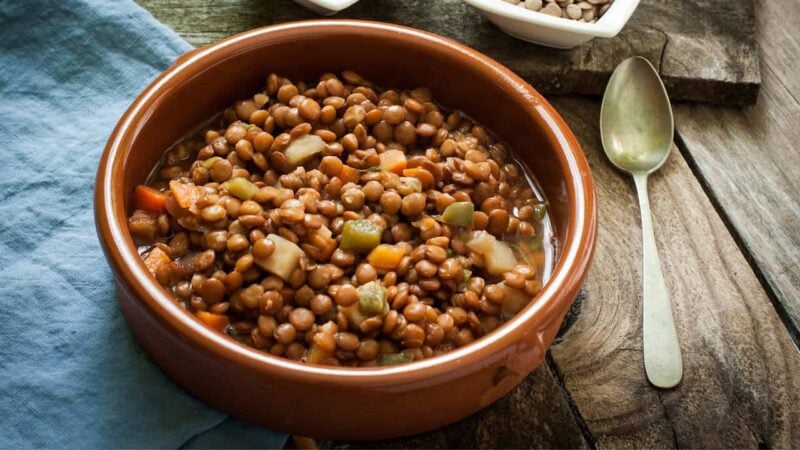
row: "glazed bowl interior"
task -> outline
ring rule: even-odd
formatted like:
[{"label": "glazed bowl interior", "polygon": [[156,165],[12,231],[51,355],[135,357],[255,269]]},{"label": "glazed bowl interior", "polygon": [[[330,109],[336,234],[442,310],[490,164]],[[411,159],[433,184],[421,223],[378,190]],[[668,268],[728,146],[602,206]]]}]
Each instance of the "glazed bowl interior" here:
[{"label": "glazed bowl interior", "polygon": [[[520,363],[520,375],[480,400],[455,407],[429,426],[447,424],[492,402],[538,365],[587,272],[596,233],[594,194],[589,168],[571,131],[545,100],[521,79],[494,61],[466,47],[434,35],[409,28],[363,21],[308,21],[257,29],[184,55],[142,93],[120,121],[101,160],[96,191],[97,228],[123,297],[136,299],[133,306],[122,306],[129,318],[134,315],[129,308],[145,309],[192,351],[198,348],[221,361],[213,367],[223,373],[227,364],[240,366],[248,383],[263,376],[301,396],[302,384],[332,388],[321,395],[337,396],[336,389],[363,389],[402,385],[411,390],[443,381],[460,370],[482,370],[534,347]],[[404,365],[373,368],[338,368],[299,363],[254,350],[208,328],[184,311],[145,269],[126,226],[133,187],[144,182],[167,148],[234,102],[262,90],[271,71],[296,81],[314,80],[323,73],[351,69],[381,87],[401,88],[430,87],[436,100],[447,107],[460,109],[498,135],[533,172],[550,204],[549,212],[556,232],[558,261],[550,278],[533,302],[500,328],[469,345],[435,357]],[[215,392],[203,397],[220,408],[235,409],[236,403]],[[165,354],[153,357],[172,374],[183,369]],[[397,403],[398,410],[414,411],[419,400],[410,395]],[[331,435],[320,420],[305,417],[307,428]],[[205,389],[198,380],[183,381],[195,393]],[[399,426],[376,436],[400,435],[409,431]],[[146,348],[160,345],[140,333],[136,335]],[[254,418],[272,427],[279,419]],[[288,423],[274,426],[298,430]],[[409,426],[417,426],[410,411]],[[480,384],[491,381],[481,374]],[[526,339],[535,344],[518,344]]]}]

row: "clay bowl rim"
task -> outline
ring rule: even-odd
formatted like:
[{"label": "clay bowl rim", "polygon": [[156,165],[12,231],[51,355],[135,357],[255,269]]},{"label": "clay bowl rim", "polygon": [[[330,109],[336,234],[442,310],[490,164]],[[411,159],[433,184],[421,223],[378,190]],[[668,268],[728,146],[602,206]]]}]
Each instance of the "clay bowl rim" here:
[{"label": "clay bowl rim", "polygon": [[[589,268],[597,232],[597,216],[594,187],[588,164],[575,137],[564,121],[538,92],[511,71],[492,59],[455,41],[427,32],[403,26],[360,20],[307,20],[259,28],[236,35],[211,45],[189,51],[152,82],[127,109],[110,137],[99,164],[95,192],[95,218],[98,235],[118,284],[122,283],[138,301],[176,333],[218,357],[264,375],[281,377],[303,382],[325,383],[358,388],[399,385],[430,380],[468,366],[481,366],[499,350],[513,345],[530,332],[538,332],[542,325],[564,311],[573,299],[568,293],[578,291]],[[402,41],[425,47],[433,53],[448,53],[459,58],[464,65],[490,75],[508,91],[512,91],[530,112],[532,123],[538,122],[560,150],[555,152],[565,178],[570,207],[564,245],[558,249],[559,259],[548,282],[529,305],[498,329],[468,345],[438,356],[408,364],[375,368],[339,368],[296,362],[248,347],[206,326],[179,306],[172,296],[155,281],[144,266],[133,242],[122,223],[127,214],[121,184],[114,182],[123,178],[122,160],[132,152],[132,143],[164,93],[185,79],[206,69],[220,59],[291,36],[322,34],[325,30],[331,33],[354,33]]]}]

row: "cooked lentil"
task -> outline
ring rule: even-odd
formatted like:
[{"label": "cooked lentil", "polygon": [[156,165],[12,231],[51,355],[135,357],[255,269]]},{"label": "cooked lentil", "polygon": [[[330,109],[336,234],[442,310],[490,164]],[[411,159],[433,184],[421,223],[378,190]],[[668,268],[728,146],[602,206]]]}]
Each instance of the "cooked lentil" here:
[{"label": "cooked lentil", "polygon": [[459,111],[447,111],[433,101],[430,89],[380,90],[351,70],[338,76],[328,72],[310,86],[270,74],[264,91],[236,103],[204,128],[169,149],[146,186],[137,187],[128,228],[141,247],[145,265],[188,311],[238,341],[276,355],[310,363],[350,366],[398,364],[429,357],[466,345],[489,332],[523,308],[540,289],[552,263],[551,231],[544,201],[529,174],[516,163],[505,144]]}]

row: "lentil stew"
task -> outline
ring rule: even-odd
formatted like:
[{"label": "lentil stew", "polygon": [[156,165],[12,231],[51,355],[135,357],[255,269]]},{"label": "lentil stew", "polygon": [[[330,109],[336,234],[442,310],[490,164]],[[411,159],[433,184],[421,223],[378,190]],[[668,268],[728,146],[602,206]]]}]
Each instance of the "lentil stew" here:
[{"label": "lentil stew", "polygon": [[549,275],[554,260],[553,235],[545,201],[531,175],[490,132],[457,110],[449,111],[434,102],[429,89],[382,90],[352,71],[323,74],[315,84],[296,83],[271,73],[263,91],[231,107],[169,150],[146,184],[136,187],[128,225],[149,271],[190,312],[210,326],[246,344],[276,355],[311,363],[350,366],[390,365],[423,359],[467,344],[497,328],[531,301]]}]

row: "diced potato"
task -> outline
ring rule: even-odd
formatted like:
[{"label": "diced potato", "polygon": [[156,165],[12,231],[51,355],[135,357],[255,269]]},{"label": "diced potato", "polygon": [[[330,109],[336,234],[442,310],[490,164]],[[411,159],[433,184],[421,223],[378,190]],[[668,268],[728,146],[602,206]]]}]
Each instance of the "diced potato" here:
[{"label": "diced potato", "polygon": [[486,231],[481,230],[473,232],[472,237],[467,243],[467,247],[471,250],[479,254],[483,255],[492,249],[492,244],[496,239],[495,237]]},{"label": "diced potato", "polygon": [[517,265],[517,261],[509,245],[502,241],[495,240],[492,244],[492,249],[488,252],[483,254],[486,269],[491,275],[500,276],[512,270]]},{"label": "diced potato", "polygon": [[508,244],[502,241],[498,241],[494,236],[482,230],[474,232],[472,237],[466,245],[469,249],[483,256],[486,270],[491,274],[496,276],[500,276],[511,270],[517,265],[517,261],[512,249]]},{"label": "diced potato", "polygon": [[154,247],[148,254],[144,261],[145,265],[151,273],[155,276],[158,270],[161,266],[165,264],[169,264],[171,260],[169,256],[162,250],[158,247]]},{"label": "diced potato", "polygon": [[267,258],[255,258],[254,262],[264,269],[287,281],[291,275],[299,266],[300,260],[304,253],[300,247],[288,240],[275,234],[269,234],[266,238],[271,240],[276,245],[274,250]]},{"label": "diced potato", "polygon": [[326,146],[325,142],[318,136],[313,134],[307,134],[296,139],[291,142],[285,151],[286,160],[293,168],[308,162],[314,156],[322,152]]}]

